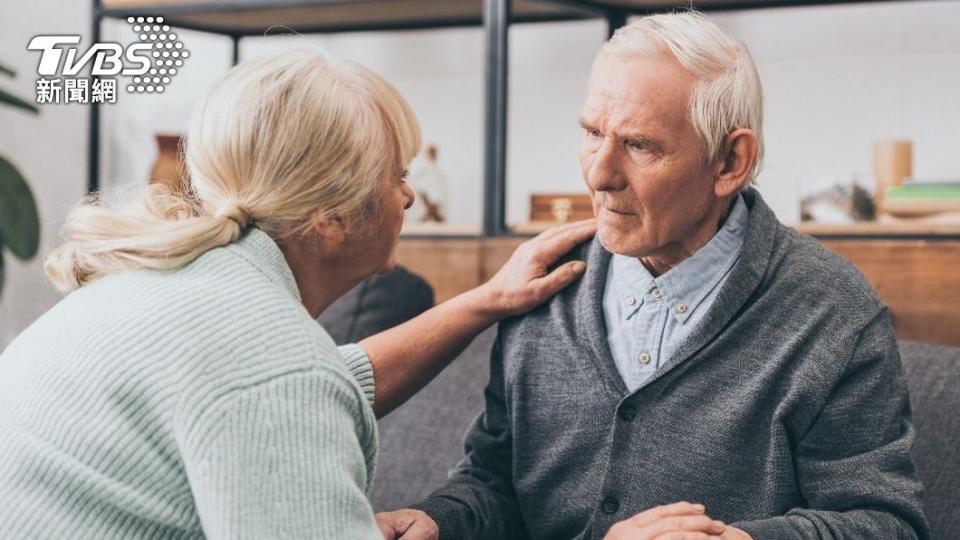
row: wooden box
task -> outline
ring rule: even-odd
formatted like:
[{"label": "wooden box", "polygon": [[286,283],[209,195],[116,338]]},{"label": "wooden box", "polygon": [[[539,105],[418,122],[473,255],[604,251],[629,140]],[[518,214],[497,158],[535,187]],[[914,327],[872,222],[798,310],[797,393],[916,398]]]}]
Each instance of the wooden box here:
[{"label": "wooden box", "polygon": [[531,195],[530,210],[530,222],[543,222],[564,223],[584,220],[594,217],[592,205],[589,195],[585,193],[535,193]]}]

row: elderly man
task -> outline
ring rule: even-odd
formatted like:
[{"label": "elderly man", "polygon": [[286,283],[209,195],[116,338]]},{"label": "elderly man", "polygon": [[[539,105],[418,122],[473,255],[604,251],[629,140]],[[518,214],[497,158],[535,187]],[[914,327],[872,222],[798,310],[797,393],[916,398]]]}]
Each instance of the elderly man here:
[{"label": "elderly man", "polygon": [[928,534],[910,450],[913,439],[908,399],[888,311],[858,271],[811,239],[781,225],[751,185],[762,154],[762,91],[748,51],[700,14],[685,13],[647,17],[619,30],[597,55],[583,112],[582,171],[593,198],[599,228],[596,239],[571,256],[587,260],[587,276],[536,311],[501,324],[492,355],[486,408],[466,435],[466,455],[446,484],[415,508],[377,516],[386,538],[667,539],[926,538]]}]

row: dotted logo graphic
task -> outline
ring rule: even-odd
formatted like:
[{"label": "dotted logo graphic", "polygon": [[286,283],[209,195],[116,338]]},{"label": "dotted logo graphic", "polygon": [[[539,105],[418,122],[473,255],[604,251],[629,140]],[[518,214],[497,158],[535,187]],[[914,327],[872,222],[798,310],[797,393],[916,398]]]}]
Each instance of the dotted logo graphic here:
[{"label": "dotted logo graphic", "polygon": [[151,56],[152,62],[148,72],[142,75],[132,77],[126,91],[132,93],[162,93],[179,71],[190,54],[178,37],[164,21],[163,17],[128,17],[127,22],[131,24],[140,41],[152,45]]}]

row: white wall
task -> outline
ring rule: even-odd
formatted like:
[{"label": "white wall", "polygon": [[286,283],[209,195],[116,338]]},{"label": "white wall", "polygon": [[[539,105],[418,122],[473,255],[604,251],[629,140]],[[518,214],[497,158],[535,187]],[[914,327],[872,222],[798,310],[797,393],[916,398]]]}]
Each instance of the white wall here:
[{"label": "white wall", "polygon": [[[452,222],[466,224],[479,222],[482,210],[483,108],[483,32],[478,29],[451,29],[417,32],[337,34],[328,36],[281,36],[245,38],[241,44],[241,58],[249,58],[280,50],[304,47],[321,47],[374,69],[393,83],[407,98],[418,115],[426,142],[439,142],[439,160],[454,180],[450,212]],[[230,43],[227,38],[183,31],[179,35],[192,55],[162,97],[154,95],[128,95],[110,111],[112,165],[105,183],[114,186],[146,178],[155,156],[153,133],[182,131],[186,127],[192,106],[207,87],[229,67]],[[124,23],[113,23],[110,34],[114,38],[130,35]]]},{"label": "white wall", "polygon": [[[887,137],[912,138],[916,176],[960,179],[960,2],[919,1],[744,11],[715,15],[720,26],[747,43],[754,55],[766,92],[766,167],[759,187],[782,221],[796,222],[799,193],[831,177],[855,176],[870,181],[872,140]],[[382,73],[408,97],[421,121],[426,141],[440,144],[439,164],[452,179],[450,216],[455,223],[479,223],[482,212],[483,103],[483,34],[478,28],[413,32],[347,34],[327,36],[250,38],[242,46],[243,58],[282,48],[320,45]],[[527,220],[529,192],[583,190],[576,161],[579,132],[576,123],[593,55],[605,36],[605,25],[598,21],[520,25],[511,29],[507,211],[510,224]],[[182,31],[181,38],[193,55],[163,96],[122,94],[119,104],[106,108],[106,186],[143,181],[154,159],[153,133],[182,131],[196,98],[228,67],[230,50],[227,38]],[[66,205],[79,197],[84,183],[86,111],[76,105],[46,108],[39,119],[0,109],[0,151],[13,157],[31,180],[45,219],[44,244],[50,246]],[[0,3],[0,58],[25,74],[14,85],[21,95],[32,95],[36,56],[26,55],[25,46],[31,35],[43,32],[84,33],[89,23],[88,3],[42,1]],[[24,266],[9,261],[7,289],[0,304],[0,346],[58,298],[44,282],[37,262]],[[104,37],[128,41],[131,32],[121,23],[110,23]]]},{"label": "white wall", "polygon": [[[41,115],[35,116],[0,106],[0,153],[12,161],[27,178],[38,204],[42,223],[42,251],[54,246],[66,209],[85,193],[86,179],[86,135],[88,112],[83,106],[43,106]],[[84,34],[86,42],[90,23],[90,2],[54,2],[45,0],[33,2],[0,2],[0,62],[15,69],[18,75],[15,80],[0,76],[0,86],[25,99],[35,99],[35,84],[39,56],[25,49],[29,41],[37,33],[60,34]],[[27,263],[19,262],[7,252],[4,256],[6,267],[6,284],[0,298],[0,351],[18,333],[59,299],[60,295],[46,280],[42,272],[42,255]]]},{"label": "white wall", "polygon": [[747,44],[757,63],[766,95],[765,112],[766,168],[761,177],[761,191],[783,221],[799,221],[798,193],[812,188],[822,178],[853,175],[872,184],[872,141],[882,138],[906,138],[914,141],[914,173],[916,177],[960,179],[960,46],[960,2],[895,2],[887,3],[758,11],[717,16],[717,23]]}]

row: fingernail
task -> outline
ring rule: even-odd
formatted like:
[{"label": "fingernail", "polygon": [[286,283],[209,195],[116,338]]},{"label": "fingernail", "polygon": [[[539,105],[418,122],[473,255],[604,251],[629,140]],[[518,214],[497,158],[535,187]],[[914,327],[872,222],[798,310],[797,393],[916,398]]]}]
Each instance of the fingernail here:
[{"label": "fingernail", "polygon": [[580,274],[586,271],[586,264],[582,262],[578,263],[573,265],[573,270],[575,274]]},{"label": "fingernail", "polygon": [[716,519],[713,523],[715,527],[720,528],[725,528],[725,524],[721,521],[717,520]]},{"label": "fingernail", "polygon": [[699,511],[704,511],[705,509],[704,505],[700,504],[694,504],[693,507]]}]

